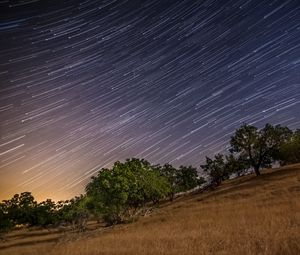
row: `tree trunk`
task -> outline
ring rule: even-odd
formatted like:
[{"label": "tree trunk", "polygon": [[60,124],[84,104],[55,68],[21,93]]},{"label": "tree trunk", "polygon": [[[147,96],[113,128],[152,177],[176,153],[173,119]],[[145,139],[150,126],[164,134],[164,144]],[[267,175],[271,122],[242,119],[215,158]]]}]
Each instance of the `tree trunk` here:
[{"label": "tree trunk", "polygon": [[260,176],[260,174],[259,167],[254,167],[254,169],[256,176]]}]

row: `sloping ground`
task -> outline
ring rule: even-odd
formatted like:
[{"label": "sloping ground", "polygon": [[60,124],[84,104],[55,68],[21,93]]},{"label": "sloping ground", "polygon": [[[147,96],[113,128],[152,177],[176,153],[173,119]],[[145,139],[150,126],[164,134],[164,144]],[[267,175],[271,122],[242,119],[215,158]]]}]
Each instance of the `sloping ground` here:
[{"label": "sloping ground", "polygon": [[6,248],[2,245],[3,249],[0,254],[48,254],[83,255],[106,254],[248,254],[268,254],[273,255],[300,254],[300,164],[277,169],[267,170],[259,177],[251,175],[228,181],[216,190],[198,194],[193,194],[179,198],[172,203],[166,203],[156,210],[149,216],[141,218],[133,224],[121,225],[111,228],[102,229],[86,233],[76,239],[65,236],[55,243],[40,243],[20,246],[14,245]]}]

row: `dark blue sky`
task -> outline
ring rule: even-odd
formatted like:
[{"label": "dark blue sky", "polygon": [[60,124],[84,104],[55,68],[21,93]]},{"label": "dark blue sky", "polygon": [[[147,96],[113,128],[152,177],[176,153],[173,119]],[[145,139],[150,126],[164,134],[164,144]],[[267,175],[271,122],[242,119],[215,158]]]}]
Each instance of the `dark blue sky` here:
[{"label": "dark blue sky", "polygon": [[266,123],[286,125],[292,129],[300,128],[300,2],[296,0],[284,1],[243,0],[239,1],[160,1],[156,0],[140,1],[40,1],[1,1],[0,44],[0,115],[1,119],[0,166],[1,198],[6,198],[17,192],[32,191],[39,198],[49,197],[57,199],[70,197],[81,192],[91,176],[102,167],[110,167],[114,161],[134,157],[145,158],[153,163],[169,162],[177,167],[181,164],[199,167],[205,156],[225,151],[230,137],[241,124],[246,123],[261,127]]}]

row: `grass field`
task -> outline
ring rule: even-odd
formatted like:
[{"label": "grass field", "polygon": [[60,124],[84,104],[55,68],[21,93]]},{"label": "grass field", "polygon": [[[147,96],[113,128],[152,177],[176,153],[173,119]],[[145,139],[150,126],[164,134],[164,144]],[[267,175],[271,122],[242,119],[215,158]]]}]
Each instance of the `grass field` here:
[{"label": "grass field", "polygon": [[54,230],[28,230],[24,229],[13,231],[7,238],[5,242],[0,243],[0,254],[10,255],[25,254],[36,255],[40,254],[63,255],[130,254],[255,254],[284,255],[289,254],[293,255],[300,254],[300,164],[281,168],[267,170],[259,177],[250,175],[227,181],[215,190],[197,194],[191,194],[177,199],[172,203],[166,203],[162,205],[147,217],[141,217],[138,221],[131,224],[117,226],[110,228],[106,228],[90,223],[90,230],[81,234],[71,233],[70,231],[62,232],[58,229]]}]

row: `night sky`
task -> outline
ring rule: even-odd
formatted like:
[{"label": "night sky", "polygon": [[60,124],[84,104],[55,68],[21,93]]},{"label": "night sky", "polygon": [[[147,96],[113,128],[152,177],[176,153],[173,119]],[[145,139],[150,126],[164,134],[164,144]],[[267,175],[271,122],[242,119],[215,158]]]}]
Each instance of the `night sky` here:
[{"label": "night sky", "polygon": [[183,164],[198,167],[205,157],[227,150],[230,137],[239,126],[246,123],[261,127],[268,123],[285,125],[292,129],[300,128],[300,0],[236,0],[232,1],[152,0],[143,1],[125,0],[90,1],[45,1],[31,0],[15,1],[1,0],[0,5],[0,114],[1,122],[0,161],[0,199],[8,198],[18,192],[31,191],[37,199],[51,198],[56,200],[69,198],[83,192],[87,181],[102,167],[110,167],[115,161],[133,157],[145,158],[152,163],[170,163],[176,166]]}]

